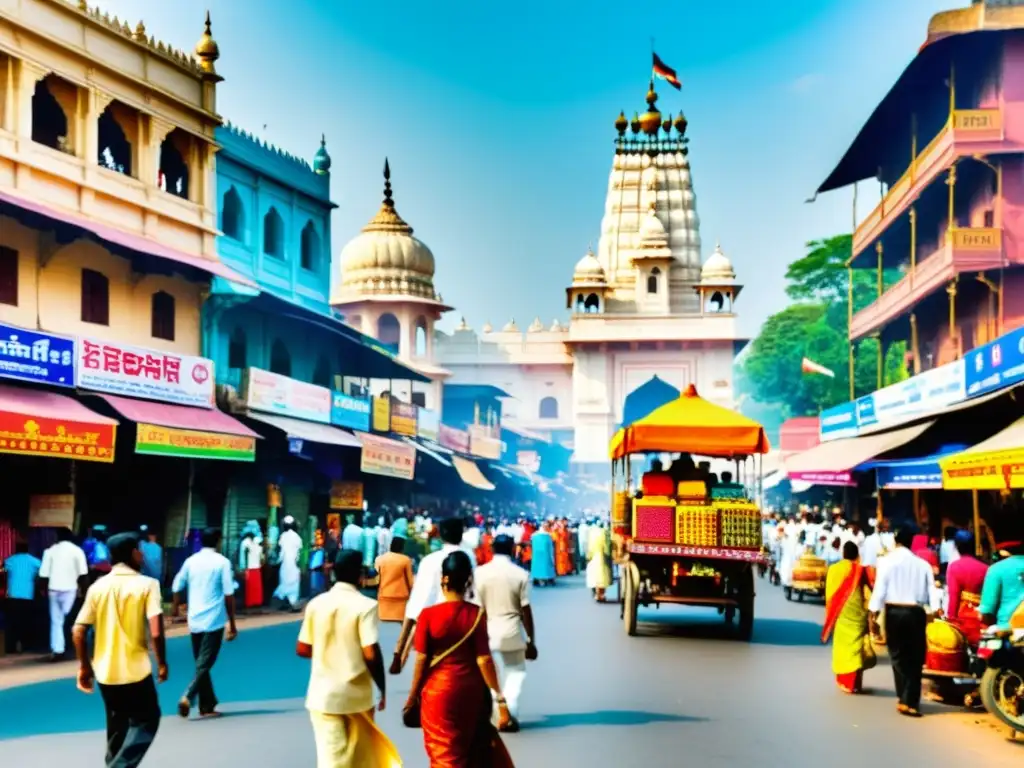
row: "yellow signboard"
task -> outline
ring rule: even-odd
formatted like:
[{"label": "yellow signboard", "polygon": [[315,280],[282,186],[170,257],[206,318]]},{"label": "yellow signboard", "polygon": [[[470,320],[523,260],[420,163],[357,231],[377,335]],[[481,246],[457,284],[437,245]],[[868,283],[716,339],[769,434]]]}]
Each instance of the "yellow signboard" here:
[{"label": "yellow signboard", "polygon": [[51,494],[49,495],[31,495],[29,501],[29,527],[73,528],[75,513],[75,496],[71,494]]},{"label": "yellow signboard", "polygon": [[363,483],[354,481],[334,481],[332,485],[330,496],[330,509],[342,509],[346,510],[350,509],[363,510]]},{"label": "yellow signboard", "polygon": [[1024,448],[998,451],[972,453],[968,452],[957,454],[941,462],[943,490],[1001,490],[1024,489]]},{"label": "yellow signboard", "polygon": [[151,424],[139,423],[137,427],[136,452],[142,454],[195,458],[243,461],[251,462],[255,460],[256,441],[255,437],[170,428]]},{"label": "yellow signboard", "polygon": [[372,427],[374,432],[389,432],[391,421],[391,402],[389,397],[373,397],[372,416]]}]

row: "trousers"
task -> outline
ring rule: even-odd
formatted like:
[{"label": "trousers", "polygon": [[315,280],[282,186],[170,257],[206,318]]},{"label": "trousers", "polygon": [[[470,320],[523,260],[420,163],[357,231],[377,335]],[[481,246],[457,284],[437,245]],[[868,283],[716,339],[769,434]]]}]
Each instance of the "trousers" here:
[{"label": "trousers", "polygon": [[140,682],[121,685],[98,684],[106,712],[107,748],[105,762],[106,768],[133,768],[139,766],[155,738],[159,725],[161,716],[155,684],[152,677],[147,677]]},{"label": "trousers", "polygon": [[30,651],[35,649],[39,636],[37,617],[34,601],[29,599],[6,598],[4,608],[6,617],[5,650],[7,654]]},{"label": "trousers", "polygon": [[[502,692],[505,698],[509,713],[512,717],[518,720],[520,711],[520,700],[527,672],[525,649],[515,651],[495,651],[494,654],[498,662],[499,674]],[[498,709],[495,702],[495,714]]]},{"label": "trousers", "polygon": [[920,705],[922,681],[922,671],[926,656],[926,630],[927,618],[924,608],[916,606],[887,605],[885,611],[885,626],[887,646],[891,661],[896,692],[900,704],[916,710]]},{"label": "trousers", "polygon": [[72,611],[78,593],[73,590],[65,590],[59,591],[49,590],[48,595],[50,622],[50,646],[52,653],[59,656],[66,652],[66,622],[68,614]]},{"label": "trousers", "polygon": [[188,700],[190,704],[198,700],[200,714],[207,714],[214,711],[218,702],[214,691],[211,672],[219,654],[223,642],[224,630],[221,628],[214,631],[195,633],[191,633],[192,648],[196,667],[194,677],[187,688],[183,697]]}]

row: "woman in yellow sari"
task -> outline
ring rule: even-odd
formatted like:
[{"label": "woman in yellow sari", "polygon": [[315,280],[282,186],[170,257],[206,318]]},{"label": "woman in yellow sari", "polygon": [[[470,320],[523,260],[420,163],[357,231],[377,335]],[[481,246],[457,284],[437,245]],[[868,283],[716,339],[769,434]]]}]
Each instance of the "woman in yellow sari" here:
[{"label": "woman in yellow sari", "polygon": [[826,581],[826,618],[821,641],[827,643],[831,636],[833,645],[832,664],[838,685],[844,693],[856,694],[863,692],[863,671],[874,666],[876,659],[870,645],[868,615],[865,597],[865,588],[871,589],[872,584],[867,571],[859,562],[859,552],[856,543],[846,542],[843,551],[844,559],[829,568]]}]

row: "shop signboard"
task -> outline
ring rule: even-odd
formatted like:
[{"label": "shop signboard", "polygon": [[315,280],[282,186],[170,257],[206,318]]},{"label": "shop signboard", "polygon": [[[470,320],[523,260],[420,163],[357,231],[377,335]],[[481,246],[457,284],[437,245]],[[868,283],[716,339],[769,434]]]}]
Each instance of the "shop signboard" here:
[{"label": "shop signboard", "polygon": [[195,407],[212,408],[215,403],[214,361],[204,358],[125,345],[117,342],[80,337],[77,352],[76,385],[80,388],[110,394],[133,397]]},{"label": "shop signboard", "polygon": [[535,473],[539,473],[541,465],[541,459],[540,455],[537,451],[527,450],[521,450],[517,452],[517,465],[525,470]]},{"label": "shop signboard", "polygon": [[875,410],[875,402],[873,394],[859,398],[855,403],[858,429],[862,429],[877,424],[877,418]]},{"label": "shop signboard", "polygon": [[361,472],[405,480],[413,480],[415,471],[416,448],[406,443],[364,433],[359,436],[362,443],[361,458]]},{"label": "shop signboard", "polygon": [[142,454],[190,458],[241,461],[251,462],[255,460],[256,439],[251,437],[172,428],[152,424],[138,423],[136,431],[136,453]]},{"label": "shop signboard", "polygon": [[116,424],[85,423],[59,418],[50,418],[0,411],[0,453],[45,456],[110,463],[114,460]]},{"label": "shop signboard", "polygon": [[417,433],[417,409],[415,405],[402,402],[396,399],[392,399],[390,416],[391,422],[391,432],[404,436],[415,437]]},{"label": "shop signboard", "polygon": [[468,454],[470,451],[470,437],[467,431],[454,428],[447,425],[441,424],[439,428],[439,443],[443,446],[458,453]]},{"label": "shop signboard", "polygon": [[856,403],[850,402],[820,412],[820,434],[822,442],[849,437],[856,436],[858,428],[857,419]]},{"label": "shop signboard", "polygon": [[331,416],[331,424],[342,427],[360,431],[370,431],[371,403],[369,399],[354,397],[335,391],[332,395]]},{"label": "shop signboard", "polygon": [[355,481],[334,481],[331,488],[329,504],[331,509],[352,510],[363,510],[364,490],[363,483]]},{"label": "shop signboard", "polygon": [[1024,379],[1024,328],[1019,328],[991,342],[968,353],[965,359],[966,365],[965,375],[967,397],[976,397],[1021,383]]},{"label": "shop signboard", "polygon": [[374,397],[372,403],[372,431],[385,433],[390,431],[391,423],[391,408],[390,397]]},{"label": "shop signboard", "polygon": [[75,496],[71,494],[47,494],[45,495],[31,495],[29,501],[29,527],[73,528],[75,513]]},{"label": "shop signboard", "polygon": [[75,342],[70,338],[24,329],[0,323],[0,377],[38,383],[69,387],[75,386]]},{"label": "shop signboard", "polygon": [[470,453],[475,456],[491,460],[500,460],[503,449],[503,442],[499,439],[492,436],[488,427],[484,425],[471,425],[469,429],[470,447]]},{"label": "shop signboard", "polygon": [[904,423],[921,416],[944,409],[966,399],[965,360],[958,360],[923,373],[872,393],[874,417],[879,425],[888,426]]},{"label": "shop signboard", "polygon": [[440,426],[440,415],[437,411],[424,408],[418,408],[417,427],[417,431],[420,438],[434,442],[439,442]]},{"label": "shop signboard", "polygon": [[789,480],[794,481],[803,482],[812,485],[847,487],[857,486],[850,471],[826,472],[812,472],[791,472],[787,473]]},{"label": "shop signboard", "polygon": [[259,411],[328,425],[331,421],[332,405],[332,394],[329,389],[256,368],[248,368],[243,381],[243,397],[246,407],[254,411]]}]

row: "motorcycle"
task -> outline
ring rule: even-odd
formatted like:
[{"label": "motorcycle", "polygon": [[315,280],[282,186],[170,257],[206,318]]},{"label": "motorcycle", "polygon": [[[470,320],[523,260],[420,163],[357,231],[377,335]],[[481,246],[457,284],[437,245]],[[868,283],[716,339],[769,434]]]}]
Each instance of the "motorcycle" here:
[{"label": "motorcycle", "polygon": [[988,631],[983,637],[979,647],[978,656],[986,665],[980,684],[981,700],[987,711],[1012,730],[1010,734],[1024,733],[1024,630]]}]

